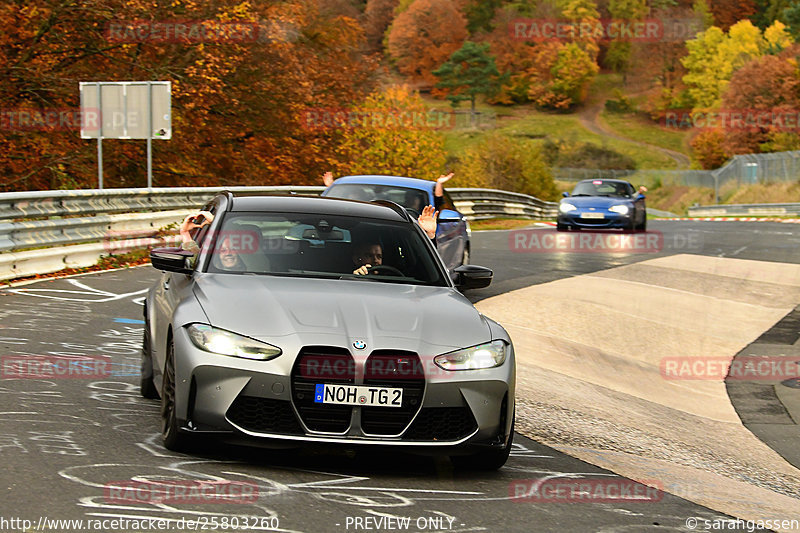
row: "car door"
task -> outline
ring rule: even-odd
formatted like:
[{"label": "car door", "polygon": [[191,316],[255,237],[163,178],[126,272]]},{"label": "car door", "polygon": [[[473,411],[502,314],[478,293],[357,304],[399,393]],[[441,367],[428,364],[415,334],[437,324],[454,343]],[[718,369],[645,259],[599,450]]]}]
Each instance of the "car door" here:
[{"label": "car door", "polygon": [[[162,272],[154,293],[153,301],[155,322],[154,326],[154,340],[152,348],[154,377],[157,384],[161,382],[164,365],[167,342],[167,335],[174,311],[186,291],[187,286],[192,283],[192,275],[172,272]],[[193,231],[192,237],[202,249],[207,240],[212,238],[210,228],[217,225],[213,224]],[[216,216],[218,207],[217,202],[212,202],[202,208]],[[195,262],[195,268],[199,267],[199,262]]]},{"label": "car door", "polygon": [[438,251],[448,269],[452,272],[457,267],[462,264],[466,242],[467,235],[466,228],[466,222],[462,214],[457,211],[449,194],[445,190],[438,218],[436,241]]}]

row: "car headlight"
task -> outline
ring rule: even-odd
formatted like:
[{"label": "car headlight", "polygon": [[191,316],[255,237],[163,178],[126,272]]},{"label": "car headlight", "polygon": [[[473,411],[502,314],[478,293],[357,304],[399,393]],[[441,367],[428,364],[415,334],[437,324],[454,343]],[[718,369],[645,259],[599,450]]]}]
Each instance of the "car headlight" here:
[{"label": "car headlight", "polygon": [[192,324],[187,327],[190,338],[195,346],[205,351],[217,354],[265,361],[281,355],[282,349],[263,342],[204,324]]},{"label": "car headlight", "polygon": [[614,205],[609,208],[610,211],[615,212],[619,214],[624,215],[628,214],[630,208],[626,205]]},{"label": "car headlight", "polygon": [[562,202],[559,206],[559,210],[563,213],[567,213],[576,209],[576,208],[577,207],[572,204],[566,202]]},{"label": "car headlight", "polygon": [[493,368],[502,365],[506,359],[507,351],[507,344],[501,340],[497,340],[488,343],[457,351],[437,356],[433,359],[436,365],[445,370],[457,371],[458,370],[469,370]]}]

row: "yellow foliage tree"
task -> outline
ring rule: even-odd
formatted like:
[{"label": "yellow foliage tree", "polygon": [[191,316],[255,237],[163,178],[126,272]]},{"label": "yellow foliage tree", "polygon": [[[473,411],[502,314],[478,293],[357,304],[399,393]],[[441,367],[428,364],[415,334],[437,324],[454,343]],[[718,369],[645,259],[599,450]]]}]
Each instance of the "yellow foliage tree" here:
[{"label": "yellow foliage tree", "polygon": [[545,200],[556,200],[557,191],[549,168],[545,161],[540,148],[532,143],[517,141],[499,134],[493,134],[488,136],[481,142],[467,150],[457,168],[451,186],[460,187],[492,188],[527,194]]},{"label": "yellow foliage tree", "polygon": [[385,174],[424,178],[428,179],[438,176],[445,168],[446,156],[443,136],[437,128],[449,126],[452,115],[445,115],[429,112],[419,95],[403,85],[371,94],[357,109],[353,109],[347,123],[343,125],[344,129],[342,141],[337,151],[339,161],[331,161],[332,166],[349,174]]},{"label": "yellow foliage tree", "polygon": [[777,21],[765,30],[764,34],[748,20],[742,20],[731,26],[727,34],[716,25],[698,34],[696,38],[686,42],[688,53],[681,61],[688,71],[682,80],[687,84],[689,95],[693,102],[695,111],[717,109],[721,103],[721,99],[734,72],[750,61],[767,53],[776,53],[792,44],[792,39],[783,24]]}]

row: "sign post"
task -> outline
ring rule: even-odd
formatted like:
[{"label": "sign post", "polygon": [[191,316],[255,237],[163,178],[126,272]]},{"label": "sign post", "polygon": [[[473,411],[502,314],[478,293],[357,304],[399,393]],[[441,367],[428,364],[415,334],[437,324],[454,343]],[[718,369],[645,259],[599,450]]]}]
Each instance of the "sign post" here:
[{"label": "sign post", "polygon": [[171,140],[171,81],[132,81],[130,82],[79,82],[82,117],[86,117],[94,113],[97,117],[96,121],[83,120],[81,127],[81,138],[98,140],[98,188],[103,189],[102,139],[147,139],[147,186],[152,189],[152,139]]}]

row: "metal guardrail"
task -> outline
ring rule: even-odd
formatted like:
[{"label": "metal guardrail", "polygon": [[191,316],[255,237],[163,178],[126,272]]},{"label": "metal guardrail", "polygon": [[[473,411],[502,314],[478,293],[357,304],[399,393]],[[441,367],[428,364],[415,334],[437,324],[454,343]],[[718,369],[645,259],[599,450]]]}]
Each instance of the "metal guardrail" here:
[{"label": "metal guardrail", "polygon": [[[162,229],[176,223],[223,190],[250,194],[281,193],[319,194],[325,187],[313,186],[276,186],[270,187],[227,187],[83,190],[60,191],[35,191],[16,193],[0,193],[0,280],[52,272],[68,267],[76,268],[95,264],[101,255],[110,255],[155,245],[172,237]],[[489,189],[447,189],[457,207],[469,220],[501,216],[541,219],[555,217],[558,204],[521,194]]]},{"label": "metal guardrail", "polygon": [[800,216],[800,203],[786,203],[784,204],[738,204],[689,207],[688,211],[689,217],[708,217],[731,216]]},{"label": "metal guardrail", "polygon": [[540,219],[554,218],[557,214],[558,202],[549,202],[527,195],[505,191],[490,189],[466,188],[452,188],[447,190],[459,211],[471,220],[501,216]]},{"label": "metal guardrail", "polygon": [[192,208],[204,204],[216,193],[225,190],[253,194],[276,192],[311,194],[321,192],[325,187],[313,186],[273,186],[269,187],[191,187],[142,189],[138,188],[91,190],[30,191],[15,193],[0,193],[0,221],[16,219],[31,219],[64,216],[72,216],[171,210]]}]

